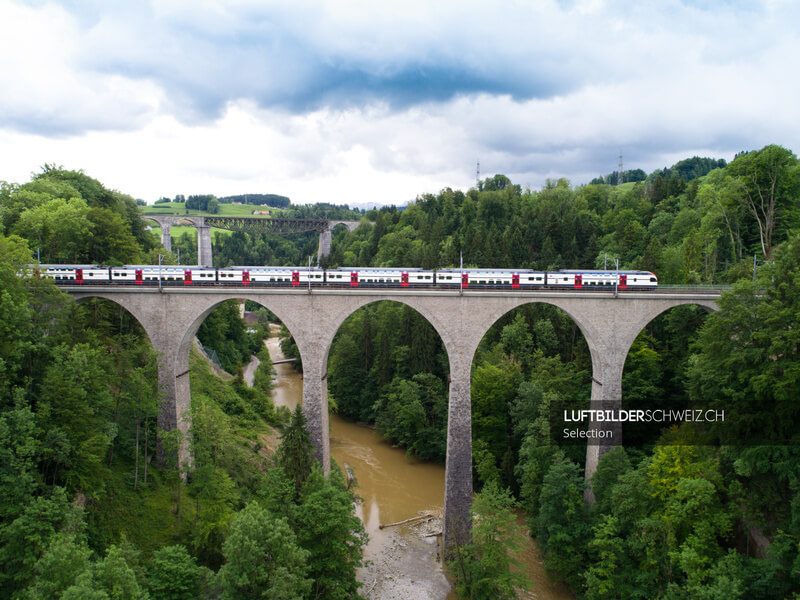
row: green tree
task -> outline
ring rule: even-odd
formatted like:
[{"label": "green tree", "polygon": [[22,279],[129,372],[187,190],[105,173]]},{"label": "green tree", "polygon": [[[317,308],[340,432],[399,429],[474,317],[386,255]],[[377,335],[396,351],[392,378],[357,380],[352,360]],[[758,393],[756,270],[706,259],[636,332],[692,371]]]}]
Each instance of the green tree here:
[{"label": "green tree", "polygon": [[520,362],[527,361],[533,346],[533,337],[530,332],[526,321],[522,313],[518,312],[515,316],[513,322],[502,329],[500,341],[505,351],[510,355],[514,357]]},{"label": "green tree", "polygon": [[221,465],[226,449],[225,437],[229,436],[232,428],[228,418],[213,401],[203,395],[194,399],[192,406],[192,426],[190,432],[191,446],[194,458],[194,467],[191,473],[189,490],[195,501],[195,517],[192,544],[193,550],[210,565],[218,565],[222,558],[220,548],[233,514],[233,509],[239,497],[236,488],[235,483]]},{"label": "green tree", "polygon": [[361,600],[358,590],[362,584],[356,580],[356,570],[363,565],[362,552],[368,538],[362,522],[354,513],[354,496],[348,491],[340,470],[333,468],[326,480],[317,462],[305,482],[298,506],[293,512],[293,528],[296,532],[299,545],[309,552],[308,561],[308,577],[313,581],[311,597],[322,600]]},{"label": "green tree", "polygon": [[603,515],[599,523],[595,526],[592,538],[588,545],[589,552],[595,555],[584,576],[586,583],[586,596],[588,600],[609,600],[631,597],[631,589],[627,582],[623,581],[621,575],[629,571],[627,562],[629,558],[625,553],[624,539],[620,535],[618,520],[612,515]]},{"label": "green tree", "polygon": [[90,208],[82,198],[63,199],[57,198],[48,201],[40,206],[27,210],[21,214],[12,232],[27,239],[32,251],[40,250],[42,262],[65,263],[82,263],[88,261],[88,242],[91,238],[91,226],[87,216]]},{"label": "green tree", "polygon": [[631,463],[623,446],[616,446],[601,456],[596,470],[592,477],[591,486],[595,499],[594,510],[602,515],[611,513],[613,500],[612,491],[618,480],[632,469]]},{"label": "green tree", "polygon": [[47,369],[43,380],[41,400],[37,417],[46,429],[62,432],[70,450],[65,463],[51,465],[53,481],[64,481],[72,489],[78,489],[89,494],[96,493],[101,489],[104,476],[103,460],[110,443],[111,431],[108,425],[111,420],[112,402],[108,387],[107,359],[100,348],[83,343],[70,347],[62,345],[53,350],[54,360]]},{"label": "green tree", "polygon": [[712,434],[721,442],[745,440],[750,443],[793,443],[797,440],[796,425],[800,416],[795,390],[800,389],[800,364],[796,359],[800,342],[800,333],[796,325],[800,312],[800,236],[796,236],[775,251],[775,264],[763,269],[758,282],[738,282],[731,291],[723,294],[719,301],[720,310],[708,316],[700,331],[689,366],[689,388],[692,399],[700,405],[726,411],[726,421],[712,426]]},{"label": "green tree", "polygon": [[585,558],[585,541],[589,535],[588,519],[583,498],[584,481],[578,466],[570,460],[559,450],[553,456],[550,468],[544,477],[541,490],[538,533],[537,537],[547,561],[548,568],[571,584],[574,588],[578,588]]},{"label": "green tree", "polygon": [[768,145],[760,150],[740,154],[727,168],[727,173],[734,178],[743,195],[744,202],[758,226],[760,245],[763,256],[770,257],[772,253],[775,233],[782,226],[781,219],[789,217],[786,213],[798,211],[798,195],[800,183],[800,174],[797,157],[789,150],[777,145]]},{"label": "green tree", "polygon": [[470,544],[457,548],[455,559],[450,562],[450,568],[456,576],[458,598],[497,600],[517,598],[518,591],[530,588],[530,582],[521,570],[521,565],[517,557],[525,541],[524,533],[516,522],[515,503],[509,491],[500,489],[495,482],[489,482],[474,499],[471,512],[473,520]]},{"label": "green tree", "polygon": [[495,458],[498,467],[510,446],[511,424],[509,414],[509,406],[513,400],[520,382],[521,374],[519,368],[511,363],[504,368],[486,363],[475,368],[472,380],[472,419],[473,439],[482,440],[487,444],[487,448]]},{"label": "green tree", "polygon": [[223,598],[233,600],[261,599],[272,600],[303,600],[311,591],[312,581],[307,578],[308,566],[308,552],[300,547],[294,534],[285,519],[274,516],[254,502],[250,502],[233,520],[230,534],[223,544],[223,551],[226,561],[217,574],[223,587]]},{"label": "green tree", "polygon": [[147,593],[137,580],[136,572],[133,565],[129,564],[124,549],[120,546],[112,545],[107,551],[103,560],[93,565],[92,572],[92,577],[95,587],[105,592],[111,600],[144,600],[149,597]]},{"label": "green tree", "polygon": [[198,597],[199,587],[199,569],[194,559],[182,544],[160,548],[155,551],[149,563],[147,585],[151,595],[157,600],[191,600]]},{"label": "green tree", "polygon": [[21,597],[40,600],[58,600],[64,592],[73,585],[77,576],[89,569],[91,552],[82,536],[75,533],[59,532],[52,537],[49,545],[34,567],[35,578],[33,582]]},{"label": "green tree", "polygon": [[275,459],[278,466],[282,467],[286,474],[294,481],[297,494],[301,493],[304,483],[311,473],[313,460],[312,455],[313,449],[309,434],[306,428],[306,419],[301,407],[298,403],[289,422],[282,432],[281,443],[276,452]]},{"label": "green tree", "polygon": [[78,524],[82,519],[81,510],[70,503],[63,488],[56,487],[48,496],[38,496],[22,508],[19,515],[13,521],[3,524],[0,528],[0,562],[4,567],[0,572],[0,598],[10,598],[15,590],[27,587],[35,575],[36,565],[49,546],[54,535],[60,530],[80,532]]},{"label": "green tree", "polygon": [[20,511],[33,500],[34,495],[41,483],[41,478],[37,468],[37,459],[39,443],[35,435],[35,416],[21,389],[17,389],[15,395],[15,406],[0,414],[0,522],[8,522],[19,515]]}]

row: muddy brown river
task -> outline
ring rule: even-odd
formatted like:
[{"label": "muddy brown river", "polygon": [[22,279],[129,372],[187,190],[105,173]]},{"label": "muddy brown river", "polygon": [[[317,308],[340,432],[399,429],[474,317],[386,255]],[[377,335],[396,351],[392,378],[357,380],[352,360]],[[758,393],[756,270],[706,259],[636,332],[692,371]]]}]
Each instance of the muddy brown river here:
[{"label": "muddy brown river", "polygon": [[[425,512],[441,513],[443,507],[445,466],[408,459],[403,449],[394,447],[384,441],[370,428],[345,421],[335,415],[330,415],[331,455],[341,467],[346,462],[352,468],[358,484],[357,492],[363,500],[357,510],[371,539],[364,553],[367,559],[376,556],[388,539],[389,530],[380,530],[378,525],[399,522]],[[522,597],[540,600],[574,600],[566,585],[549,583],[545,572],[540,552],[530,537],[521,558],[533,583],[531,591]],[[286,406],[292,409],[302,401],[302,377],[289,362],[275,366],[276,378],[272,397],[276,406]],[[266,343],[273,361],[283,358],[278,339],[272,336]],[[440,600],[455,600],[456,596],[452,592]]]}]

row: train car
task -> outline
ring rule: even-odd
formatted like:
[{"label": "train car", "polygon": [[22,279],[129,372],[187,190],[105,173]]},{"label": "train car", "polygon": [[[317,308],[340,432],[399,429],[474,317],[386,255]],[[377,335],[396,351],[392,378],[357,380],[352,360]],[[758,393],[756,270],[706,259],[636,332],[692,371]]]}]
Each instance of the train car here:
[{"label": "train car", "polygon": [[281,286],[292,287],[313,285],[320,286],[324,284],[325,273],[322,269],[303,267],[283,267],[236,266],[216,270],[219,283],[231,285]]},{"label": "train car", "polygon": [[216,282],[216,270],[212,268],[172,265],[128,265],[110,268],[111,281],[115,283],[139,285],[158,285],[160,280],[161,285],[187,285],[208,284]]},{"label": "train car", "polygon": [[34,274],[38,273],[40,277],[53,280],[59,284],[91,284],[95,283],[102,284],[109,283],[110,279],[109,268],[98,265],[69,265],[47,264],[41,264],[37,267],[33,267]]},{"label": "train car", "polygon": [[632,289],[643,290],[657,289],[657,278],[652,272],[627,270],[623,271],[588,270],[561,270],[547,273],[547,286],[555,288],[569,288],[581,290],[594,290],[611,289],[628,290]]},{"label": "train car", "polygon": [[467,269],[441,269],[437,271],[436,276],[437,286],[442,287],[480,289],[534,289],[544,287],[546,274],[542,271],[502,269],[481,269],[469,268]]},{"label": "train car", "polygon": [[364,268],[358,267],[348,268],[343,268],[327,270],[325,280],[326,284],[330,286],[363,287],[430,287],[435,284],[436,278],[434,271],[415,268]]}]

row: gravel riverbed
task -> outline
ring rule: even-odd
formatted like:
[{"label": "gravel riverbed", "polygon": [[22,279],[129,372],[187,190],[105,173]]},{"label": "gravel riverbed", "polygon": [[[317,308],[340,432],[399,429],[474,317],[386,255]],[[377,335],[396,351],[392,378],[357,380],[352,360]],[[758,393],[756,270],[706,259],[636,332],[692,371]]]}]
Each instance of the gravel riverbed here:
[{"label": "gravel riverbed", "polygon": [[394,527],[386,535],[386,539],[375,555],[369,557],[370,564],[360,570],[358,579],[364,584],[360,592],[369,600],[446,600],[451,590],[451,585],[445,576],[439,560],[440,536],[433,535],[441,531],[441,518],[435,518],[420,523]]}]

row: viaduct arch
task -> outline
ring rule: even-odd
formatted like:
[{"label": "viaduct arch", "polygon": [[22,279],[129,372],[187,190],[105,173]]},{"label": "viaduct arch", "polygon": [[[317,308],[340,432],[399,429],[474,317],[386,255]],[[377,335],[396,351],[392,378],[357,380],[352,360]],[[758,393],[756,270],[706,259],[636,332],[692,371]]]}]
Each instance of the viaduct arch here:
[{"label": "viaduct arch", "polygon": [[[193,339],[202,321],[222,300],[246,298],[269,308],[291,330],[303,360],[303,405],[316,457],[327,471],[331,462],[327,398],[327,360],[332,340],[344,320],[359,308],[376,301],[391,300],[410,306],[426,318],[439,335],[448,355],[450,372],[444,515],[444,546],[467,539],[472,495],[472,456],[470,378],[473,357],[483,336],[498,319],[518,306],[538,302],[549,303],[565,311],[581,330],[590,349],[593,373],[590,404],[592,409],[621,409],[622,374],[627,354],[636,337],[651,320],[672,307],[689,304],[700,305],[708,311],[718,310],[716,300],[720,295],[683,292],[653,294],[630,292],[616,297],[610,292],[585,293],[566,291],[509,292],[348,289],[300,289],[238,288],[123,288],[63,286],[76,299],[99,297],[108,299],[127,309],[142,325],[159,355],[159,385],[165,398],[159,416],[159,427],[168,431],[177,427],[186,434],[190,425],[189,353]],[[600,456],[613,446],[600,444],[587,444],[586,477],[588,481],[596,469]],[[181,459],[188,460],[187,449],[183,449]],[[593,499],[588,489],[587,500]]]}]

